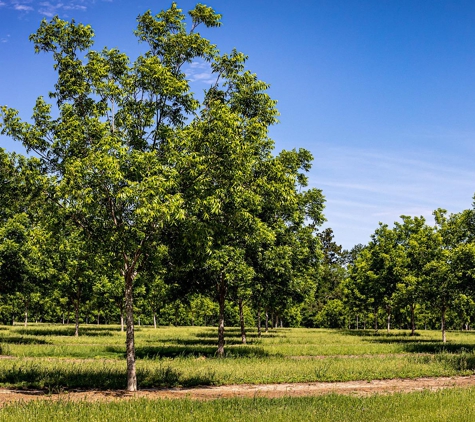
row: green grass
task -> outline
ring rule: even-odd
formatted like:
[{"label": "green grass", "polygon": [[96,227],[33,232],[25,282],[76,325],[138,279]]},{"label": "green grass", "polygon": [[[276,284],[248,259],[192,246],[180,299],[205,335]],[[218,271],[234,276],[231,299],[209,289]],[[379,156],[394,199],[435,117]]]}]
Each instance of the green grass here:
[{"label": "green grass", "polygon": [[451,389],[437,392],[422,392],[360,398],[347,396],[330,395],[310,398],[252,399],[225,399],[203,402],[188,400],[148,400],[144,399],[109,403],[93,403],[64,401],[54,402],[42,401],[8,406],[1,410],[1,420],[5,422],[40,421],[58,422],[66,421],[88,422],[105,421],[177,421],[227,422],[232,421],[316,421],[326,422],[335,421],[343,422],[402,421],[427,422],[452,421],[468,422],[475,420],[475,389]]},{"label": "green grass", "polygon": [[[216,357],[216,329],[200,327],[168,327],[164,328],[138,327],[136,338],[137,365],[139,387],[215,385],[326,381],[340,381],[463,375],[473,374],[475,370],[475,332],[450,332],[448,344],[442,344],[436,331],[422,331],[412,338],[404,331],[385,332],[306,329],[275,329],[258,339],[255,330],[249,330],[249,345],[241,345],[239,329],[227,328],[227,356],[224,360]],[[122,389],[125,385],[125,334],[116,326],[102,326],[90,325],[81,327],[81,336],[75,338],[72,326],[34,324],[29,327],[0,327],[0,345],[2,353],[13,359],[0,359],[0,385],[5,387],[42,388],[51,391],[78,388]]]},{"label": "green grass", "polygon": [[[283,357],[265,358],[236,358],[218,359],[182,358],[148,359],[140,360],[137,364],[139,387],[183,386],[241,384],[363,380],[441,376],[468,375],[473,374],[475,365],[475,355],[465,354],[438,354],[430,356],[387,356],[369,359],[364,357],[351,359],[335,357],[317,360],[296,360]],[[58,358],[19,358],[0,361],[0,385],[7,387],[30,388],[40,388],[52,391],[77,388],[121,389],[125,386],[125,362],[121,360],[99,360],[95,359],[69,360]]]}]

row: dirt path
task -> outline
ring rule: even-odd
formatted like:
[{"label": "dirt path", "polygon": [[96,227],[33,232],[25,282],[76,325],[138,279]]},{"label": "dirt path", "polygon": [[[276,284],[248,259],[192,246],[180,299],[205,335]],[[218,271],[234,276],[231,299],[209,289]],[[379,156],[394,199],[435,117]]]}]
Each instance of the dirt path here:
[{"label": "dirt path", "polygon": [[123,390],[105,391],[74,391],[66,393],[48,395],[44,391],[34,390],[18,390],[0,389],[0,407],[13,402],[37,400],[66,400],[109,401],[139,398],[157,399],[162,398],[186,398],[202,400],[236,397],[263,397],[272,398],[288,396],[296,397],[307,396],[316,396],[331,393],[350,395],[365,396],[376,394],[388,394],[396,392],[407,392],[425,390],[436,390],[454,387],[468,387],[475,386],[475,376],[467,376],[463,377],[451,377],[384,380],[339,382],[329,383],[323,382],[305,383],[272,384],[250,385],[235,385],[211,387],[159,389],[151,390],[142,390],[135,393],[129,393]]}]

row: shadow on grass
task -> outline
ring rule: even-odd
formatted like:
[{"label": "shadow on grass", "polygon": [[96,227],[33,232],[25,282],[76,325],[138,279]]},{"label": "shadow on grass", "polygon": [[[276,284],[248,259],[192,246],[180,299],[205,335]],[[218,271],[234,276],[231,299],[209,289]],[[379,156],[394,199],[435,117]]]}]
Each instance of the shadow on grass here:
[{"label": "shadow on grass", "polygon": [[435,342],[429,343],[416,342],[411,344],[403,344],[404,351],[412,353],[420,353],[439,354],[448,353],[455,354],[468,353],[466,352],[472,353],[475,349],[475,344],[451,343],[439,343]]},{"label": "shadow on grass", "polygon": [[422,335],[416,331],[412,337],[410,331],[396,332],[392,332],[388,333],[385,331],[379,331],[377,332],[373,330],[341,330],[340,332],[345,335],[361,337],[369,337],[386,338],[391,339],[403,337],[410,339],[413,339]]},{"label": "shadow on grass", "polygon": [[0,337],[0,343],[17,344],[50,344],[52,343],[43,339],[34,338],[26,337],[12,336],[8,336],[10,337]]},{"label": "shadow on grass", "polygon": [[[188,357],[205,357],[209,358],[216,357],[217,345],[212,346],[162,346],[152,347],[154,346],[140,347],[136,347],[136,357],[142,359],[156,359],[165,358]],[[260,358],[269,356],[269,354],[260,347],[247,346],[249,347],[240,347],[226,346],[225,351],[225,357],[233,357]]]},{"label": "shadow on grass", "polygon": [[[36,364],[31,364],[27,366],[23,365],[15,365],[8,369],[4,368],[0,369],[0,377],[2,385],[19,388],[38,388],[54,393],[72,389],[99,389],[103,390],[116,389],[126,389],[126,376],[125,369],[116,367],[112,368],[83,368],[78,365],[66,367],[46,368]],[[179,371],[169,366],[162,366],[158,368],[148,369],[137,368],[137,376],[139,387],[144,388],[173,387],[182,386],[187,387],[212,385],[216,385],[216,376],[212,370],[204,374],[191,376],[185,376]]]},{"label": "shadow on grass", "polygon": [[[46,336],[74,336],[75,332],[75,327],[62,327],[60,328],[29,328],[15,329],[13,332],[25,335]],[[115,334],[109,329],[105,329],[86,327],[79,327],[79,336],[89,336],[93,337],[104,336],[112,336]]]},{"label": "shadow on grass", "polygon": [[[241,332],[239,328],[225,328],[225,336],[227,340],[235,338],[241,339]],[[195,334],[195,337],[200,338],[212,338],[217,339],[217,329],[207,329],[207,330]],[[278,333],[274,331],[266,333],[262,330],[262,338],[286,337],[286,335],[282,333]],[[257,330],[246,330],[246,335],[247,339],[260,339],[258,336]]]},{"label": "shadow on grass", "polygon": [[[180,338],[160,339],[160,343],[189,346],[217,346],[217,337],[204,337],[197,339],[184,339]],[[242,343],[241,337],[237,338],[233,338],[225,337],[226,345],[241,345]],[[248,339],[247,345],[251,345],[256,341],[253,339]],[[155,340],[149,340],[149,342],[158,342]]]}]

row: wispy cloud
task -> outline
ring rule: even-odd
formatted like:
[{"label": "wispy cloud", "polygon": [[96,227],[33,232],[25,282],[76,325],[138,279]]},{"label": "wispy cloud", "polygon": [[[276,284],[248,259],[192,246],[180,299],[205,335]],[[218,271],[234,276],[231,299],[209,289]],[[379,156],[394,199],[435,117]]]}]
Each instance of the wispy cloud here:
[{"label": "wispy cloud", "polygon": [[200,61],[194,61],[186,68],[185,72],[188,78],[192,82],[199,82],[207,84],[213,84],[216,80],[216,75],[213,74],[210,66],[208,63]]},{"label": "wispy cloud", "polygon": [[423,216],[431,222],[433,210],[440,207],[452,212],[458,212],[471,206],[474,190],[475,171],[469,157],[460,152],[450,156],[450,152],[397,150],[390,152],[352,148],[337,148],[322,144],[317,147],[318,152],[309,181],[311,186],[322,189],[327,201],[325,214],[328,221],[325,225],[334,229],[337,241],[347,248],[357,243],[367,243],[370,235],[377,227],[379,221],[391,225],[402,215]]},{"label": "wispy cloud", "polygon": [[0,0],[0,6],[10,7],[10,8],[19,12],[26,13],[32,12],[34,11],[46,17],[52,17],[56,15],[65,15],[69,11],[86,11],[89,4],[93,4],[95,0],[66,0],[58,2],[41,1],[31,0],[10,0],[7,2],[3,0]]},{"label": "wispy cloud", "polygon": [[23,12],[29,12],[34,10],[34,8],[30,6],[23,4],[14,4],[13,7],[15,10]]}]

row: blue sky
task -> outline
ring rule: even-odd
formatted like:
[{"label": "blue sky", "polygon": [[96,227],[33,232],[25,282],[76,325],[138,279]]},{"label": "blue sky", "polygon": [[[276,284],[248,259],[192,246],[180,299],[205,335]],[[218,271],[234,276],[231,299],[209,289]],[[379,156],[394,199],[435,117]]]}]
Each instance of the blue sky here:
[{"label": "blue sky", "polygon": [[[270,130],[277,150],[303,147],[311,151],[316,159],[309,175],[310,186],[321,188],[327,200],[326,210],[327,226],[333,228],[337,242],[348,248],[358,243],[367,243],[379,221],[391,224],[401,215],[422,215],[429,219],[433,210],[440,207],[455,213],[471,206],[475,182],[475,1],[403,0],[298,0],[290,1],[238,0],[202,0],[223,15],[223,28],[202,31],[223,53],[235,48],[249,55],[248,67],[271,86],[270,93],[278,102],[281,123]],[[149,9],[156,12],[171,5],[170,1],[82,0],[54,2],[31,0],[0,0],[0,103],[19,109],[23,117],[29,118],[36,96],[47,94],[54,84],[51,56],[35,55],[27,36],[37,29],[41,19],[58,14],[63,18],[91,24],[96,32],[96,49],[117,47],[134,58],[142,50],[132,33],[137,15]],[[197,91],[204,89],[208,82],[207,69],[195,66],[188,69]],[[3,137],[0,145],[10,151],[22,151],[22,147]],[[194,1],[178,1],[178,6],[187,11],[195,5]]]}]

